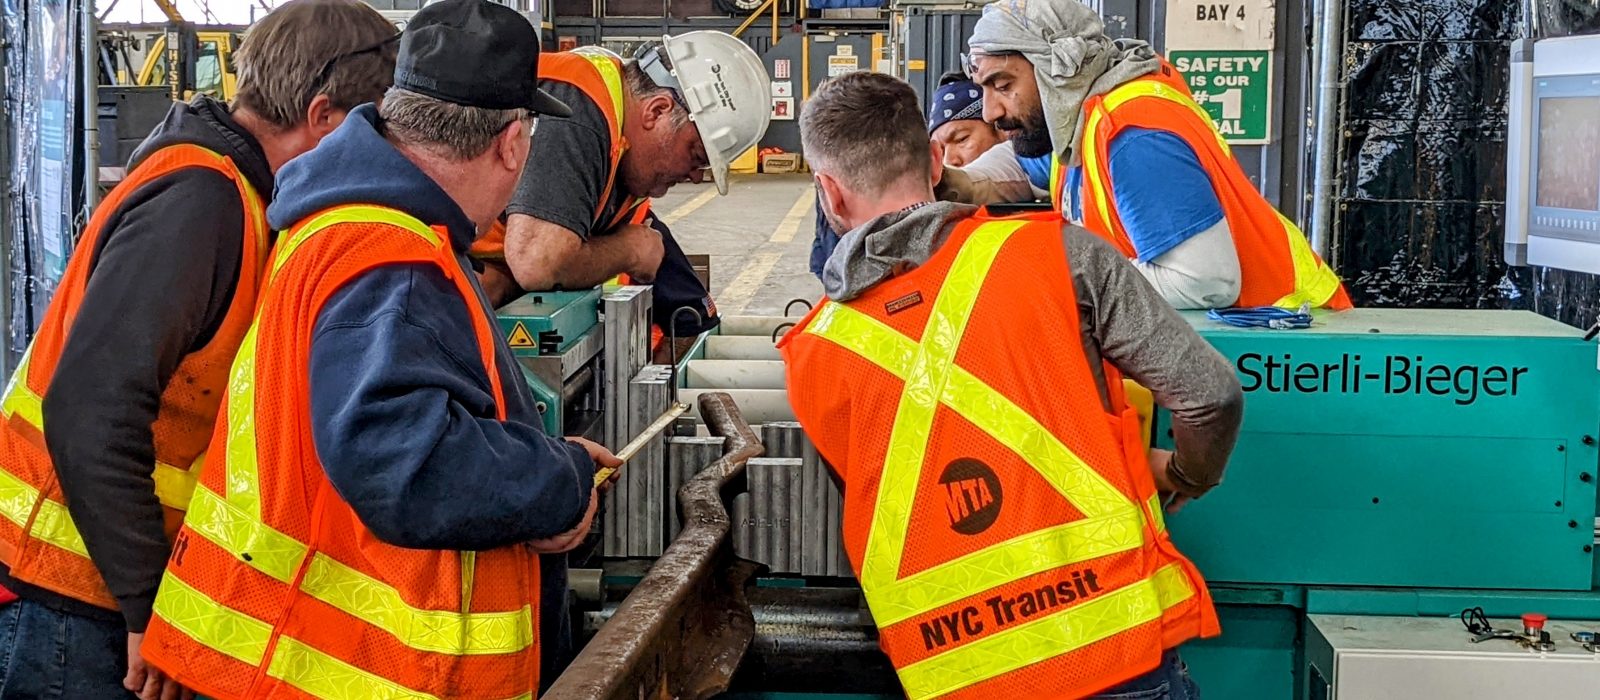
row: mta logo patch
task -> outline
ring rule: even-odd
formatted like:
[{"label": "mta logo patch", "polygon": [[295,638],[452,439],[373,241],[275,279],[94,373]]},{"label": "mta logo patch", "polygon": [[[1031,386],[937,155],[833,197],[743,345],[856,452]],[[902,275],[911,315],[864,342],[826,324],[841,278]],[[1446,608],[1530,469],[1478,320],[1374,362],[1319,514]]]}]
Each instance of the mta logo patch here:
[{"label": "mta logo patch", "polygon": [[962,535],[976,535],[982,533],[995,523],[1001,510],[1003,496],[1001,486],[997,476],[988,466],[975,459],[963,458],[950,462],[939,479],[946,491],[946,510],[952,530]]}]

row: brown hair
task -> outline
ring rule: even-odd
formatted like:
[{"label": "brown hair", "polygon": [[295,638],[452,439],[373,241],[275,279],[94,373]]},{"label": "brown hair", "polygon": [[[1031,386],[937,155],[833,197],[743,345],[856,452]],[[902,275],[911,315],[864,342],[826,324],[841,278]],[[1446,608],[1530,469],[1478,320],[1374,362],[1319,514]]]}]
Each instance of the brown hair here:
[{"label": "brown hair", "polygon": [[397,46],[395,26],[370,6],[358,0],[290,0],[268,14],[248,32],[236,56],[239,88],[234,102],[279,127],[289,129],[303,122],[309,105],[318,95],[327,94],[333,107],[347,111],[361,104],[378,100],[392,83]]},{"label": "brown hair", "polygon": [[803,152],[815,170],[821,170],[841,181],[853,191],[864,196],[877,196],[904,178],[915,177],[925,181],[931,177],[930,143],[915,92],[907,82],[885,74],[857,70],[825,82],[804,105],[800,119]]}]

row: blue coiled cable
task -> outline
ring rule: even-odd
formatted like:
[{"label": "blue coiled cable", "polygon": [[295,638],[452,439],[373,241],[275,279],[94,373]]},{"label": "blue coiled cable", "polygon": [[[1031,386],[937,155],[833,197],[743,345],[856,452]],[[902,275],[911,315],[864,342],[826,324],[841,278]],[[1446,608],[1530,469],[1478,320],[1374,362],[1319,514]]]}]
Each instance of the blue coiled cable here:
[{"label": "blue coiled cable", "polygon": [[1236,327],[1245,328],[1266,328],[1278,330],[1305,329],[1310,327],[1313,321],[1309,304],[1303,304],[1297,311],[1271,306],[1227,308],[1209,310],[1206,318]]}]

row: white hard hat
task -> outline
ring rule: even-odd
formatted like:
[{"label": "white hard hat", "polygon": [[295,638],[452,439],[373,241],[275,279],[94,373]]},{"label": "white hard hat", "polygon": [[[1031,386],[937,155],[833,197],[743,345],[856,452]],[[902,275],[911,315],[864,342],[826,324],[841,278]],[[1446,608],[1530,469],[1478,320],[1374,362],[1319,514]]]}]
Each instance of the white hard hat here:
[{"label": "white hard hat", "polygon": [[641,66],[657,85],[676,89],[699,132],[719,194],[728,194],[728,168],[732,160],[759,143],[769,124],[771,108],[771,86],[769,76],[760,57],[744,42],[727,33],[718,31],[692,31],[676,37],[665,36],[661,48],[669,65],[664,66],[655,52],[650,52],[641,58]]}]

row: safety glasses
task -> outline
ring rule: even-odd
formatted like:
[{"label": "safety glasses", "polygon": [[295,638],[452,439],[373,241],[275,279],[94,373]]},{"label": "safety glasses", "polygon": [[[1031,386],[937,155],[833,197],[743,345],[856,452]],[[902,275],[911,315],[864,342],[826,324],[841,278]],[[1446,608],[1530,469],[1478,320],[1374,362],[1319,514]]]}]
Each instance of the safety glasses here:
[{"label": "safety glasses", "polygon": [[357,56],[379,52],[391,44],[397,42],[402,34],[396,33],[370,45],[336,55],[323,64],[311,86],[309,93],[313,96],[320,94],[330,77],[336,65],[342,60]]}]

